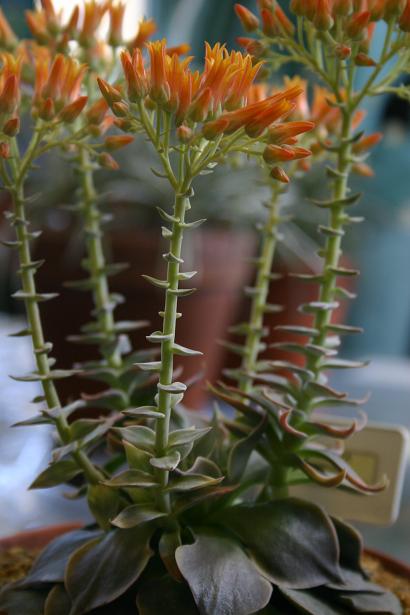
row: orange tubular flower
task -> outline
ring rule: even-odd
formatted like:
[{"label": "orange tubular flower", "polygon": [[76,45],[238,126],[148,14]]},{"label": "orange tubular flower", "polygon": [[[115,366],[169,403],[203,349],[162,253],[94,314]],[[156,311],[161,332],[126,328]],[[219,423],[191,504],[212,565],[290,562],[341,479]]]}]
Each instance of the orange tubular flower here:
[{"label": "orange tubular flower", "polygon": [[12,49],[16,46],[17,42],[17,38],[12,29],[1,8],[0,9],[0,47],[7,49],[7,50]]},{"label": "orange tubular flower", "polygon": [[8,116],[14,113],[18,106],[20,99],[20,83],[22,63],[22,57],[20,56],[15,57],[9,53],[4,53],[0,55],[0,59],[2,66],[0,73],[0,113],[4,114]]},{"label": "orange tubular flower", "polygon": [[151,74],[150,95],[155,101],[163,101],[168,99],[170,86],[168,85],[166,75],[166,53],[165,51],[166,47],[165,40],[150,43],[147,45],[150,56],[151,64]]},{"label": "orange tubular flower", "polygon": [[58,54],[50,67],[44,55],[40,54],[36,62],[36,74],[34,96],[34,103],[37,110],[43,109],[44,119],[51,120],[54,116],[54,111],[60,111],[66,117],[65,121],[73,121],[81,111],[86,103],[85,97],[79,97],[80,90],[83,78],[86,71],[86,65],[81,65],[75,60]]},{"label": "orange tubular flower", "polygon": [[111,2],[107,5],[108,9],[110,21],[110,27],[108,40],[110,45],[116,47],[121,45],[123,41],[122,30],[123,32],[123,26],[126,4],[122,2],[116,4],[112,4]]},{"label": "orange tubular flower", "polygon": [[157,29],[156,23],[151,19],[147,20],[143,20],[140,22],[138,31],[136,36],[134,40],[129,44],[129,48],[132,50],[136,48],[142,49],[150,38],[153,36]]},{"label": "orange tubular flower", "polygon": [[88,0],[84,6],[84,14],[82,27],[79,36],[79,41],[82,46],[86,48],[91,46],[97,31],[105,14],[109,8],[109,4],[106,3],[102,4],[97,2],[97,0]]}]

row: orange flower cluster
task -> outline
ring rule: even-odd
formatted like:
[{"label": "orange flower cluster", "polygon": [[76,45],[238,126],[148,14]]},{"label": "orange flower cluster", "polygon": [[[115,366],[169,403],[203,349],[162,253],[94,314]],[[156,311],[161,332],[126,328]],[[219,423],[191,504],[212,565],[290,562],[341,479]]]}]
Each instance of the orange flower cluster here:
[{"label": "orange flower cluster", "polygon": [[[253,83],[259,71],[261,63],[253,64],[251,57],[234,51],[229,53],[224,46],[217,44],[213,47],[206,44],[204,68],[202,72],[190,70],[191,58],[181,59],[175,52],[172,56],[167,53],[165,40],[148,44],[150,63],[148,67],[140,50],[136,49],[132,55],[125,50],[121,57],[127,85],[128,101],[135,102],[149,100],[173,115],[178,126],[184,123],[204,123],[203,133],[209,140],[222,133],[229,134],[244,127],[249,135],[255,137],[263,133],[266,128],[280,117],[289,113],[294,105],[294,101],[301,93],[300,88],[293,88],[253,104],[247,105],[247,98]],[[124,108],[121,94],[106,83],[100,80],[101,91],[118,116]]]},{"label": "orange flower cluster", "polygon": [[[64,21],[62,11],[56,11],[53,4],[53,0],[41,0],[41,7],[37,10],[26,11],[27,22],[34,39],[41,45],[48,45],[50,49],[65,52],[70,41],[77,41],[83,50],[96,50],[100,56],[104,56],[104,45],[116,47],[126,44],[123,38],[123,25],[126,5],[123,1],[107,0],[101,3],[96,0],[86,0],[82,7],[81,12],[79,5],[74,5],[68,21]],[[139,25],[136,35],[127,46],[132,49],[136,47],[142,48],[156,30],[156,26],[154,20],[143,20]],[[108,19],[109,31],[107,41],[102,41],[99,32],[100,25],[106,15]],[[2,38],[2,22],[0,14],[0,43]]]},{"label": "orange flower cluster", "polygon": [[[22,61],[21,57],[16,58],[8,52],[1,54],[0,59],[2,66],[0,73],[0,127],[2,134],[8,137],[13,137],[18,134],[20,127],[20,121],[18,115],[18,109],[20,101],[20,84]],[[0,142],[0,158],[8,158],[10,154],[10,150],[8,142]]]},{"label": "orange flower cluster", "polygon": [[33,114],[45,121],[50,121],[57,119],[69,123],[73,122],[84,108],[87,102],[87,97],[80,95],[81,86],[87,68],[71,58],[58,54],[51,64],[47,53],[41,50],[35,59],[35,79],[33,103]]},{"label": "orange flower cluster", "polygon": [[[290,9],[294,14],[307,20],[313,25],[318,32],[331,31],[338,22],[338,34],[343,42],[339,42],[335,48],[335,53],[343,59],[350,58],[354,45],[355,49],[354,62],[359,66],[375,66],[375,62],[368,54],[372,36],[376,22],[382,20],[389,22],[393,20],[400,29],[405,32],[410,32],[410,0],[291,0]],[[258,0],[260,14],[259,18],[242,4],[235,4],[235,10],[246,32],[254,32],[260,29],[266,37],[285,36],[293,37],[295,29],[291,21],[286,15],[277,2],[270,0]],[[240,37],[237,41],[256,57],[262,57],[266,51],[262,42],[248,37]]]}]

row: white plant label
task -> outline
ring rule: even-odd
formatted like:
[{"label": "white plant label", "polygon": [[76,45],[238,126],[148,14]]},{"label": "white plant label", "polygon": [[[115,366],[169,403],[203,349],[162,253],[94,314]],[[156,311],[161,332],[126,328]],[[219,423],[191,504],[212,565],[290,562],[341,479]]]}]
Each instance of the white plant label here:
[{"label": "white plant label", "polygon": [[[343,489],[325,488],[315,484],[293,486],[290,490],[291,495],[303,498],[314,502],[324,507],[329,513],[353,521],[379,525],[389,525],[395,522],[399,513],[401,499],[409,449],[409,432],[403,427],[374,423],[370,423],[362,431],[355,434],[346,441],[343,456],[366,483],[375,483],[381,480],[384,474],[388,479],[388,485],[384,491],[375,494],[365,495]],[[327,417],[327,421],[331,424],[340,425],[345,421]]]}]

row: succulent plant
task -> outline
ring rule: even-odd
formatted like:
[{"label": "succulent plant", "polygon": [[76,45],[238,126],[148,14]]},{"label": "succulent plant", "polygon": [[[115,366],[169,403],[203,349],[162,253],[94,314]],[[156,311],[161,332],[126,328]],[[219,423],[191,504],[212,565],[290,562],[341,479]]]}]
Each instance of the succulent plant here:
[{"label": "succulent plant", "polygon": [[[0,176],[14,203],[9,217],[15,230],[23,290],[16,295],[25,301],[28,329],[18,334],[31,335],[37,370],[19,379],[40,381],[44,394],[35,400],[43,409],[23,424],[54,423],[61,441],[48,468],[34,481],[33,488],[53,486],[83,475],[76,495],[86,495],[95,523],[60,536],[44,549],[25,578],[0,592],[0,607],[10,615],[73,615],[127,612],[143,615],[219,615],[284,614],[403,613],[397,597],[371,582],[361,566],[362,542],[356,531],[315,504],[288,496],[288,486],[303,479],[328,487],[342,486],[364,492],[380,490],[384,485],[366,485],[339,453],[317,439],[324,434],[343,440],[363,425],[355,420],[348,428],[337,428],[316,418],[313,411],[322,406],[358,403],[328,386],[325,373],[330,368],[355,366],[337,357],[338,336],[353,329],[331,322],[337,298],[347,294],[337,283],[338,277],[356,273],[340,266],[341,242],[347,226],[359,221],[345,212],[359,197],[349,194],[348,179],[353,166],[364,172],[362,155],[379,137],[356,134],[363,97],[392,85],[379,75],[379,66],[399,52],[407,59],[407,9],[398,2],[380,3],[364,16],[349,2],[291,2],[299,21],[298,32],[276,2],[260,1],[263,32],[259,31],[259,19],[239,4],[236,11],[247,30],[257,33],[257,38],[243,41],[251,53],[265,55],[272,68],[294,59],[314,70],[325,81],[326,94],[317,89],[315,127],[307,116],[300,117],[305,84],[298,80],[272,92],[254,84],[263,64],[249,55],[206,44],[203,70],[193,71],[184,46],[168,50],[164,39],[145,44],[156,28],[150,20],[142,23],[134,41],[119,55],[123,71],[117,71],[117,47],[125,45],[120,32],[125,8],[123,2],[86,3],[81,27],[76,7],[66,25],[49,0],[42,0],[42,8],[27,15],[37,43],[18,43],[1,13],[0,43],[11,51],[3,53],[0,80],[1,127]],[[256,287],[247,290],[252,303],[249,321],[234,329],[246,342],[231,348],[241,355],[241,368],[230,373],[239,385],[217,384],[213,391],[237,411],[228,419],[217,407],[212,418],[194,417],[181,404],[187,387],[174,367],[174,356],[192,357],[199,352],[176,343],[179,301],[195,290],[185,286],[197,272],[184,270],[184,233],[206,221],[195,217],[194,180],[237,156],[256,160],[272,190],[266,223],[262,228]],[[111,412],[93,419],[75,419],[72,414],[85,403],[81,400],[62,407],[54,382],[75,373],[71,370],[55,370],[43,335],[39,302],[52,297],[36,292],[35,271],[42,263],[32,262],[24,186],[33,163],[48,149],[63,149],[76,168],[79,185],[79,213],[83,222],[89,278],[80,285],[94,296],[94,319],[76,340],[98,344],[102,359],[82,368],[108,386],[96,401]],[[119,267],[107,265],[102,246],[102,217],[93,183],[93,172],[97,165],[116,168],[110,153],[135,139],[147,139],[159,165],[152,172],[169,186],[175,196],[171,211],[159,208],[165,249],[163,280],[144,275],[147,282],[164,291],[163,328],[146,337],[158,352],[123,350],[121,336],[136,324],[116,322],[112,314],[117,300],[110,293],[107,277]],[[285,345],[305,358],[305,366],[259,359],[265,333],[266,300],[278,232],[281,186],[309,168],[310,147],[318,157],[337,160],[328,171],[332,198],[315,204],[329,211],[329,225],[319,228],[326,238],[323,272],[306,280],[319,284],[319,299],[301,307],[312,316],[312,328],[287,326],[288,331],[308,337],[307,343]],[[353,79],[356,66],[372,66],[361,37],[371,18],[387,18],[389,28],[382,56],[364,90],[355,91]],[[33,137],[21,155],[18,149],[19,114],[32,105]],[[103,44],[95,34],[106,11],[110,17],[108,44],[112,65],[104,61]],[[134,391],[143,381],[157,384],[149,404],[135,404]],[[73,39],[80,58],[89,68],[71,57]],[[100,139],[108,126],[123,131]]]}]

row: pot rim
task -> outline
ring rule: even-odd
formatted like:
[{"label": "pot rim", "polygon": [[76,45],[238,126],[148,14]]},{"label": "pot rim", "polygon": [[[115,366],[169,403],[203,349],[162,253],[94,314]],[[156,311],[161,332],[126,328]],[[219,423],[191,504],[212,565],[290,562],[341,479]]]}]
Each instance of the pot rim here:
[{"label": "pot rim", "polygon": [[[0,538],[0,552],[16,546],[23,546],[29,544],[34,548],[43,548],[49,542],[58,536],[73,530],[83,527],[84,523],[80,521],[59,524],[36,528],[19,532],[13,535]],[[365,548],[364,553],[373,557],[381,561],[385,568],[391,572],[410,580],[410,565],[389,555],[375,549],[369,548]]]}]

